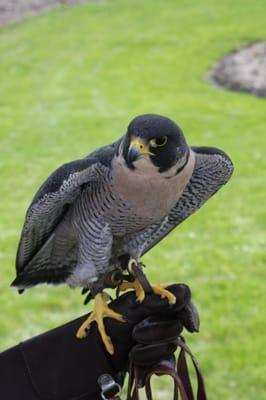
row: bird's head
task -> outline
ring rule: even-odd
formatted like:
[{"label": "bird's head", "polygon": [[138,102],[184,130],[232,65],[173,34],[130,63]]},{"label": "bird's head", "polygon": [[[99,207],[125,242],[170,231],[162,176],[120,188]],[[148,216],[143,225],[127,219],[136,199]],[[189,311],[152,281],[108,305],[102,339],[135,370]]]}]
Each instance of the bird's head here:
[{"label": "bird's head", "polygon": [[189,148],[182,132],[178,125],[175,122],[168,118],[163,116],[152,114],[146,114],[134,118],[129,124],[123,145],[123,155],[127,165],[131,169],[139,168],[140,162],[145,165],[153,165],[157,167],[160,172],[164,172],[175,166],[181,169],[186,164],[189,152]]}]

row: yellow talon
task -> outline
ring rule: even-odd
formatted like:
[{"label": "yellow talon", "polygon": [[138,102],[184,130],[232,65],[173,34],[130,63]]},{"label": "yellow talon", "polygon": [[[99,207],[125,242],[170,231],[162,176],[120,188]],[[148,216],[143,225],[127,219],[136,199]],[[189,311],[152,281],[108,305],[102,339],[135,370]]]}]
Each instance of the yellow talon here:
[{"label": "yellow talon", "polygon": [[119,289],[122,291],[126,291],[128,289],[134,289],[136,293],[136,295],[137,301],[141,303],[144,300],[145,296],[145,292],[138,279],[136,279],[132,282],[124,282],[120,285]]},{"label": "yellow talon", "polygon": [[124,319],[122,315],[116,312],[109,308],[106,302],[107,295],[103,292],[104,293],[98,293],[95,297],[95,302],[94,309],[90,315],[83,323],[80,327],[76,335],[76,337],[80,339],[86,337],[89,329],[92,322],[96,322],[98,326],[98,329],[105,347],[109,354],[114,355],[114,348],[112,342],[110,338],[106,333],[104,325],[103,319],[107,317],[112,318],[119,321],[124,322]]},{"label": "yellow talon", "polygon": [[162,299],[163,298],[169,299],[168,300],[170,305],[171,304],[175,304],[176,302],[176,297],[169,291],[163,288],[163,286],[159,285],[151,285],[154,293],[160,295]]},{"label": "yellow talon", "polygon": [[[124,282],[120,285],[119,289],[122,291],[126,291],[128,289],[134,289],[136,293],[136,295],[137,301],[141,303],[145,298],[145,292],[142,286],[140,281],[136,278],[134,281],[130,282]],[[166,286],[156,285],[151,285],[152,289],[154,293],[161,296],[161,298],[165,298],[168,300],[169,304],[175,304],[176,302],[176,298],[171,292],[164,288]],[[131,257],[128,263],[128,269],[130,273],[134,273],[132,271],[132,266],[135,265],[133,264],[138,265],[138,261],[132,258]]]},{"label": "yellow talon", "polygon": [[[145,292],[139,280],[137,279],[136,279],[132,282],[124,282],[121,284],[119,289],[122,291],[126,291],[128,289],[134,289],[136,293],[136,295],[137,301],[141,303],[145,298]],[[176,298],[170,291],[166,290],[163,286],[159,285],[151,285],[151,286],[153,290],[154,294],[159,295],[162,297],[160,298],[165,298],[168,300],[169,304],[175,304],[176,302]]]}]

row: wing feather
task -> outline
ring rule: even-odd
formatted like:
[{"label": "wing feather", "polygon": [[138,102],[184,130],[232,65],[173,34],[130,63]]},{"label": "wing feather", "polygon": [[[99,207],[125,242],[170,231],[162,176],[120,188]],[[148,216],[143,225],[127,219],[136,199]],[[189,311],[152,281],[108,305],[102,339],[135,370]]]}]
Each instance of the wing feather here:
[{"label": "wing feather", "polygon": [[100,177],[100,169],[109,166],[118,146],[122,139],[112,144],[101,148],[95,151],[83,159],[74,161],[63,165],[50,175],[50,177],[45,181],[36,194],[26,214],[25,220],[17,252],[16,263],[17,274],[21,274],[26,267],[49,239],[66,214],[69,207],[75,200],[81,192],[83,185],[96,180]]}]

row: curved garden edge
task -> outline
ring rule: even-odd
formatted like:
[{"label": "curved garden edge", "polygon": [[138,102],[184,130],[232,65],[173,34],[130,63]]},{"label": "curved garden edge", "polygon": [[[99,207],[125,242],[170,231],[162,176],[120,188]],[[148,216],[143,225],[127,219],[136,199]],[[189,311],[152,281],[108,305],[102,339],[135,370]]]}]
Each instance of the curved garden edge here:
[{"label": "curved garden edge", "polygon": [[94,3],[102,1],[100,0],[0,0],[0,26],[17,22],[24,19],[50,10],[59,6],[72,6],[83,3]]},{"label": "curved garden edge", "polygon": [[250,93],[251,94],[260,97],[266,97],[266,42],[264,41],[253,43],[245,47],[227,55],[221,59],[218,63],[216,63],[208,75],[208,79],[213,83],[228,90]]}]

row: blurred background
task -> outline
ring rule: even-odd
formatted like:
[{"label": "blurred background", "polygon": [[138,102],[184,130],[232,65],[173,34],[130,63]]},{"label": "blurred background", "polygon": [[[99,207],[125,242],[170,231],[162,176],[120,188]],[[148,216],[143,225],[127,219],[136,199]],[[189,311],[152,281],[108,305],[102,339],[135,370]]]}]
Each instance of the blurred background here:
[{"label": "blurred background", "polygon": [[[14,278],[16,250],[26,210],[39,186],[54,169],[68,161],[81,158],[97,147],[113,141],[125,133],[129,121],[136,115],[150,112],[162,114],[174,119],[182,128],[189,144],[220,147],[230,155],[235,165],[235,172],[231,181],[197,213],[186,221],[144,258],[148,276],[154,282],[186,282],[191,288],[201,316],[201,331],[198,335],[184,334],[200,363],[205,375],[209,395],[212,400],[265,399],[266,379],[265,323],[266,203],[266,100],[247,94],[226,91],[211,84],[207,78],[208,72],[215,62],[229,52],[266,38],[266,5],[264,0],[225,0],[218,2],[207,0],[119,0],[78,2],[70,1],[53,9],[61,1],[47,1],[50,10],[40,14],[42,1],[1,1],[0,54],[0,237],[0,350],[61,324],[86,312],[79,291],[63,287],[40,286],[20,296],[8,286]],[[161,378],[156,382],[158,399],[170,399],[168,381]],[[25,10],[25,3],[36,5]],[[15,12],[10,8],[15,3]]]}]

